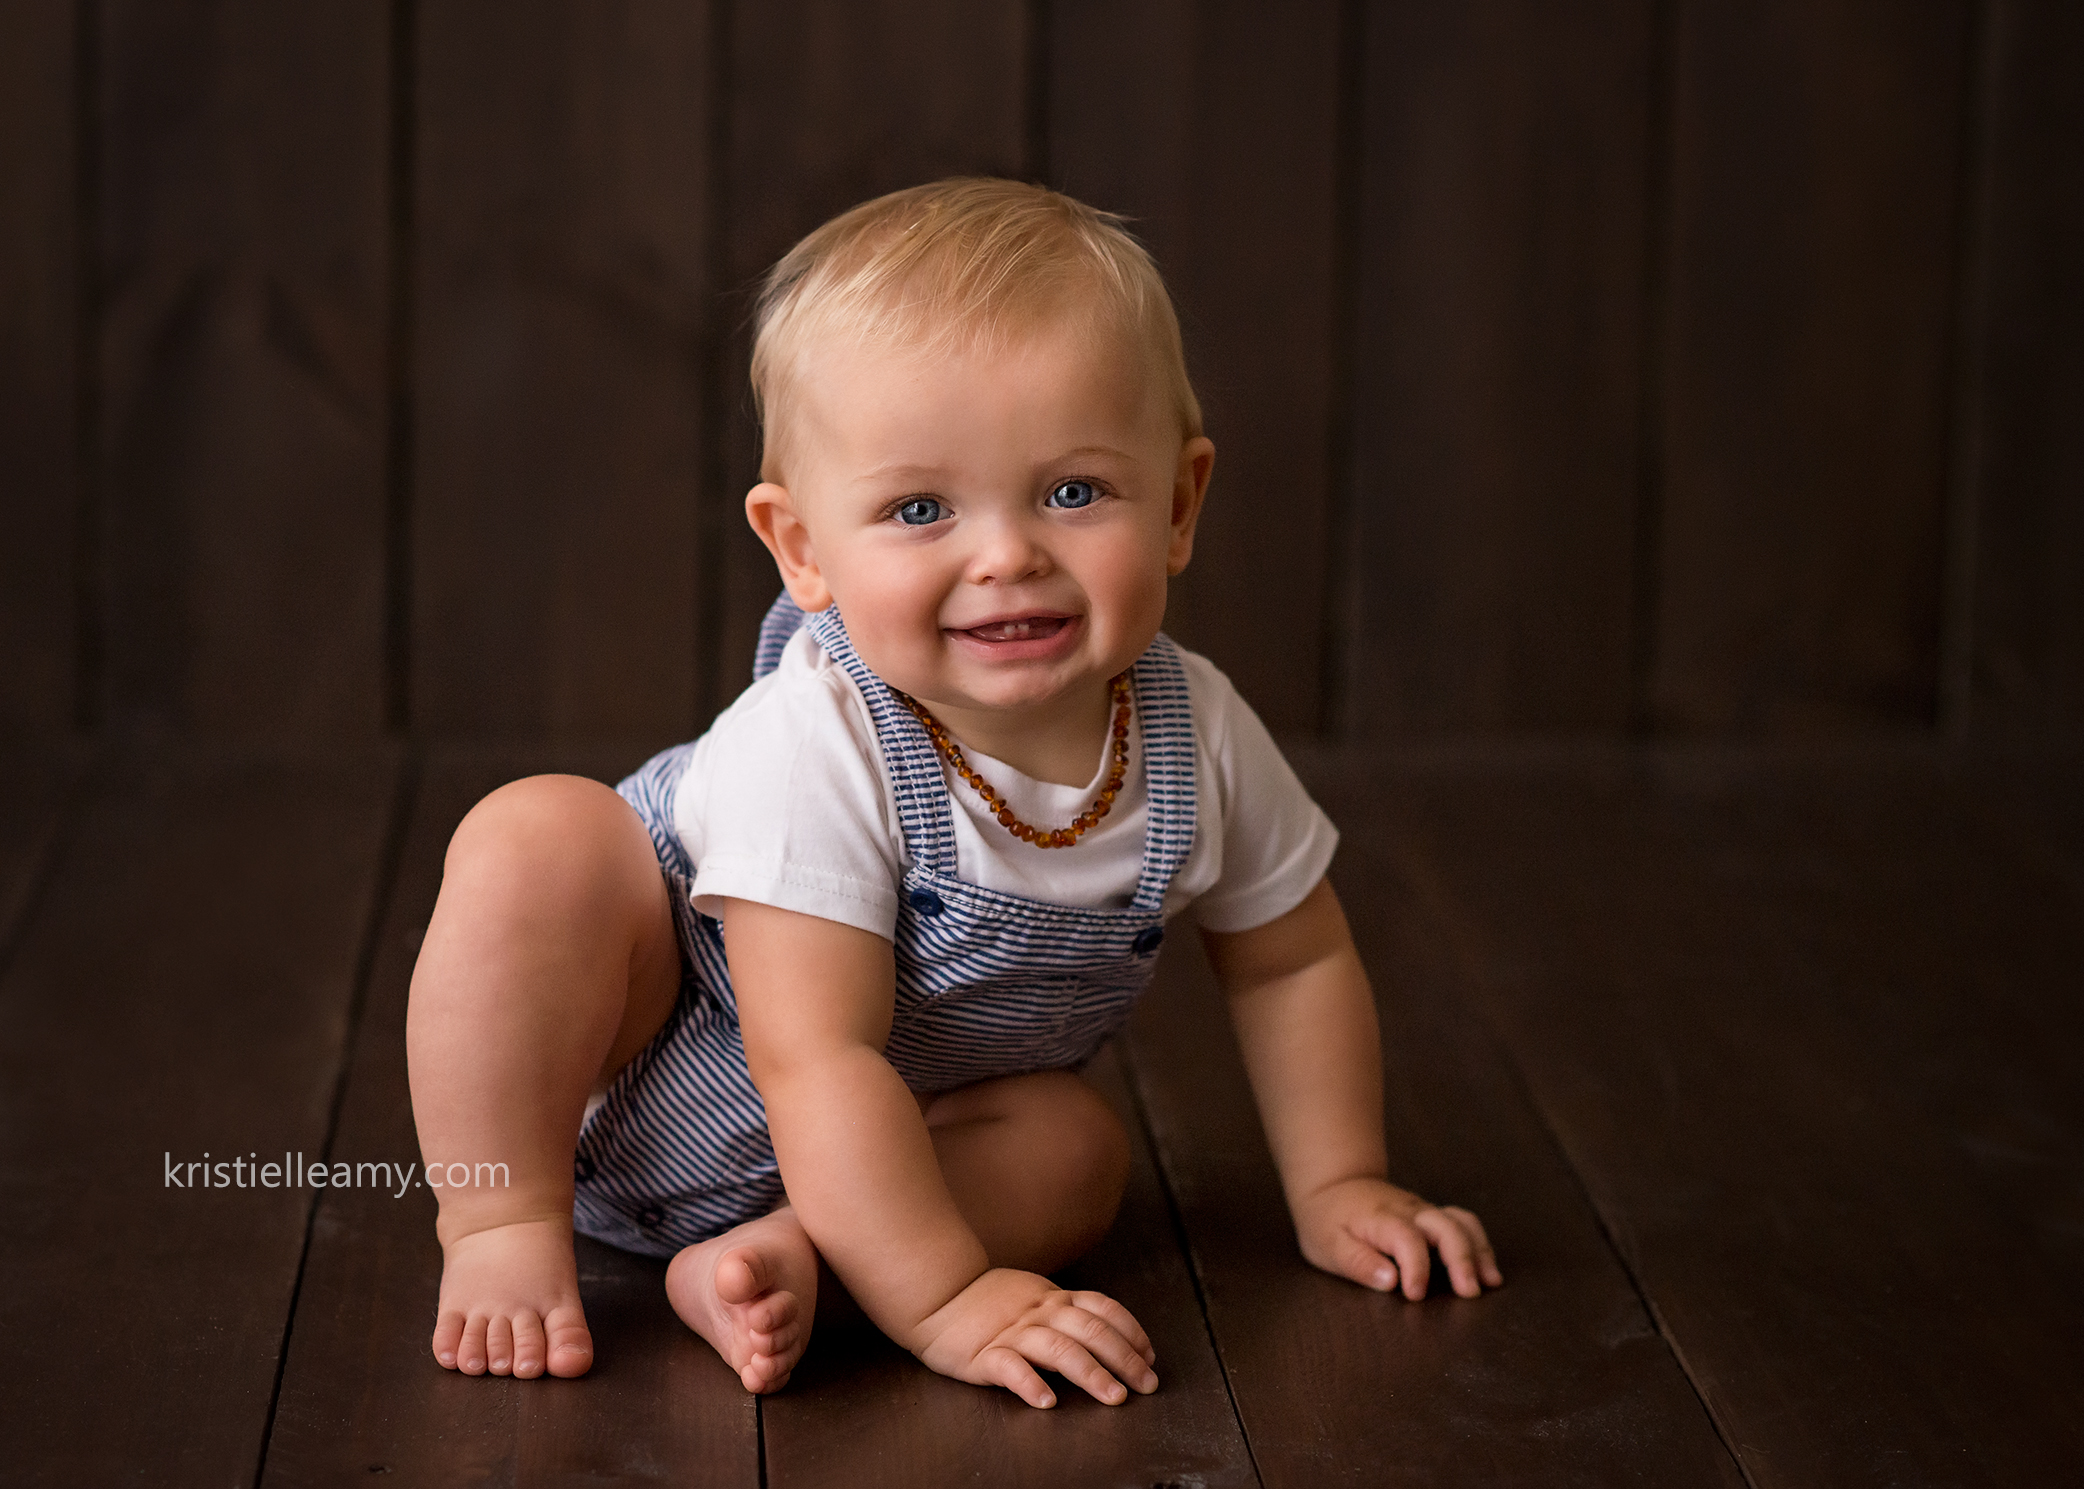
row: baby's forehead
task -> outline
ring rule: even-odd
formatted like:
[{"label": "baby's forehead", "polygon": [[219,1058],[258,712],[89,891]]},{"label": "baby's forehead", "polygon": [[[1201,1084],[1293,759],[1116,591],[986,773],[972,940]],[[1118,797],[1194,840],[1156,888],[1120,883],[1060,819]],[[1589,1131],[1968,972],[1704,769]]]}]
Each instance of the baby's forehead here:
[{"label": "baby's forehead", "polygon": [[787,358],[774,363],[764,408],[763,479],[788,482],[788,470],[803,454],[836,452],[831,437],[869,431],[857,402],[863,398],[888,408],[880,394],[913,384],[947,388],[950,367],[975,375],[979,384],[1004,385],[996,374],[1028,359],[1048,374],[1036,389],[1062,390],[1066,383],[1082,385],[1110,415],[1109,425],[1142,424],[1154,416],[1171,421],[1175,399],[1164,348],[1153,344],[1148,331],[1105,304],[1085,306],[1060,302],[1041,312],[986,319],[935,315],[927,307],[871,325],[855,322],[798,323]]},{"label": "baby's forehead", "polygon": [[1002,307],[992,314],[922,306],[856,326],[843,321],[807,328],[799,346],[799,362],[832,357],[900,363],[925,358],[965,357],[989,363],[1016,360],[1042,345],[1072,347],[1098,365],[1112,365],[1126,353],[1140,353],[1144,339],[1128,318],[1103,301],[1062,300],[1028,307]]}]

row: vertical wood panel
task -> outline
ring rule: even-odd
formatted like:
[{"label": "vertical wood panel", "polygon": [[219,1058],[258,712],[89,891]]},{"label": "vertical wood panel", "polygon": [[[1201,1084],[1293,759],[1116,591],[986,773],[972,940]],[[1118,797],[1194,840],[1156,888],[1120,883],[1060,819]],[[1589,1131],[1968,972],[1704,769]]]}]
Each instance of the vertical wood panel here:
[{"label": "vertical wood panel", "polygon": [[68,802],[75,794],[86,760],[85,749],[74,742],[39,741],[31,743],[0,742],[0,780],[7,781],[7,789],[0,793],[0,969],[6,965],[20,920],[36,899],[38,887],[56,849]]},{"label": "vertical wood panel", "polygon": [[1971,603],[1974,633],[1969,723],[1980,733],[2035,736],[2072,745],[2084,743],[2084,414],[2084,112],[2084,11],[2061,0],[1999,0],[1995,7],[1999,72],[1987,243],[1980,401],[1976,586]]},{"label": "vertical wood panel", "polygon": [[174,5],[115,0],[102,7],[102,272],[106,305],[101,344],[109,687],[114,714],[215,729],[365,736],[381,727],[385,284],[386,10],[345,0],[283,6],[264,0],[188,0]]},{"label": "vertical wood panel", "polygon": [[1604,0],[1593,6],[1375,4],[1365,35],[1352,471],[1350,732],[1361,737],[1441,731],[1618,730],[1628,718],[1643,340],[1647,159],[1653,37],[1651,0]]},{"label": "vertical wood panel", "polygon": [[75,335],[76,323],[74,13],[68,0],[36,0],[9,7],[6,44],[0,47],[0,638],[5,638],[5,661],[0,663],[0,729],[60,729],[75,718],[75,599],[74,538],[78,508]]},{"label": "vertical wood panel", "polygon": [[747,383],[751,299],[761,275],[801,237],[843,209],[890,191],[957,174],[1020,176],[1028,169],[1024,156],[1027,7],[1016,0],[963,3],[959,0],[778,0],[735,7],[728,153],[728,286],[739,292],[723,384],[731,424],[721,492],[716,494],[724,602],[717,617],[714,707],[726,704],[748,682],[758,622],[781,587],[773,563],[745,523],[741,501],[757,478],[756,438]]},{"label": "vertical wood panel", "polygon": [[687,735],[695,724],[697,524],[702,342],[711,291],[704,250],[710,210],[707,117],[712,80],[708,6],[661,0],[531,0],[520,4],[462,1],[419,7],[416,188],[413,726],[427,733]]},{"label": "vertical wood panel", "polygon": [[1135,6],[1064,0],[1051,6],[1048,133],[1049,173],[1065,190],[1099,207],[1126,213],[1157,255],[1180,310],[1199,393],[1219,454],[1193,566],[1174,584],[1167,629],[1223,666],[1272,728],[1294,731],[1318,726],[1334,351],[1339,8],[1335,0],[1313,0],[1276,9],[1233,3],[1191,5],[1182,0]]},{"label": "vertical wood panel", "polygon": [[1660,615],[1650,694],[1659,723],[1680,731],[1832,730],[1930,725],[1934,715],[1959,157],[1969,37],[1967,0],[1908,6],[1878,0],[1683,1],[1676,42],[1674,214]]}]

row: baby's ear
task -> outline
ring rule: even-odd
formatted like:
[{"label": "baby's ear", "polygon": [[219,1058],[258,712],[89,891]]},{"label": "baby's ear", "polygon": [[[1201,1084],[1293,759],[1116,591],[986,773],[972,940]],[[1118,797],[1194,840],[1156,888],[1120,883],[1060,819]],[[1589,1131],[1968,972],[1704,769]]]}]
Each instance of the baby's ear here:
[{"label": "baby's ear", "polygon": [[750,490],[745,503],[748,522],[774,557],[783,582],[796,604],[807,613],[826,609],[832,599],[815,557],[808,530],[796,513],[788,490],[776,484],[764,481]]},{"label": "baby's ear", "polygon": [[1213,443],[1205,437],[1197,436],[1183,445],[1175,475],[1170,515],[1171,536],[1168,555],[1168,573],[1176,575],[1186,568],[1191,557],[1195,532],[1212,473],[1215,451]]}]

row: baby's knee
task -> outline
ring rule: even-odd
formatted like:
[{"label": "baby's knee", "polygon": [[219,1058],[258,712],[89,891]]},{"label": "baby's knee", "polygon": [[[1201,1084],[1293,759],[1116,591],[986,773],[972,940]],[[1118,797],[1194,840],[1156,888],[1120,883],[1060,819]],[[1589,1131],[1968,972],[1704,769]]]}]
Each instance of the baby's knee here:
[{"label": "baby's knee", "polygon": [[1110,1218],[1125,1189],[1132,1161],[1127,1132],[1110,1104],[1091,1086],[1077,1077],[1067,1077],[1052,1114],[1057,1150],[1076,1186],[1103,1203]]},{"label": "baby's knee", "polygon": [[544,896],[593,895],[618,886],[649,891],[658,877],[658,865],[648,834],[633,810],[614,790],[598,782],[577,776],[545,775],[517,780],[490,793],[468,813],[453,834],[444,863],[444,886],[470,884],[528,899]]}]

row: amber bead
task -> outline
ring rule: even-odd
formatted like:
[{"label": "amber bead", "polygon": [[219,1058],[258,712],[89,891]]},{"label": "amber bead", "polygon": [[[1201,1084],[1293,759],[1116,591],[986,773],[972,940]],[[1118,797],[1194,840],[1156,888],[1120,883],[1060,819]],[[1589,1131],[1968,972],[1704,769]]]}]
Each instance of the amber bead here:
[{"label": "amber bead", "polygon": [[955,775],[977,793],[997,822],[1018,838],[1042,848],[1064,848],[1074,846],[1081,836],[1107,815],[1125,777],[1128,754],[1128,738],[1133,707],[1129,679],[1126,671],[1110,681],[1115,713],[1110,732],[1111,769],[1103,789],[1087,809],[1066,828],[1039,829],[1020,821],[989,783],[970,764],[941,724],[925,707],[906,694],[895,695],[918,720]]}]

